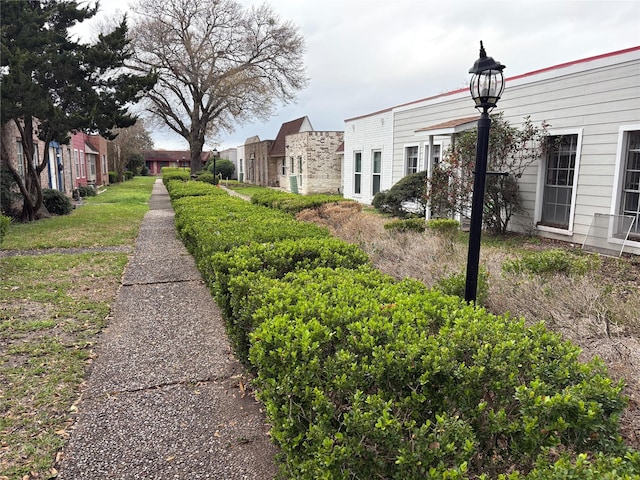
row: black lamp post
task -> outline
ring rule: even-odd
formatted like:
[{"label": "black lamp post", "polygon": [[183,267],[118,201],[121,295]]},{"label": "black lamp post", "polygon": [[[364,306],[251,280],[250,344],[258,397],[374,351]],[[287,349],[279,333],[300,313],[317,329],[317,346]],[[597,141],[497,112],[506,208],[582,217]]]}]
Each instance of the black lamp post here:
[{"label": "black lamp post", "polygon": [[468,72],[473,74],[470,84],[470,91],[476,107],[482,111],[478,124],[478,131],[474,182],[470,228],[465,293],[465,301],[470,302],[476,301],[483,211],[489,140],[489,132],[491,125],[491,120],[488,112],[495,107],[504,90],[504,79],[502,71],[505,67],[491,57],[487,57],[481,40],[480,45],[480,57]]},{"label": "black lamp post", "polygon": [[216,161],[219,156],[219,152],[214,148],[212,152],[213,162],[213,174],[214,180],[213,178],[214,185],[217,184],[216,179]]}]

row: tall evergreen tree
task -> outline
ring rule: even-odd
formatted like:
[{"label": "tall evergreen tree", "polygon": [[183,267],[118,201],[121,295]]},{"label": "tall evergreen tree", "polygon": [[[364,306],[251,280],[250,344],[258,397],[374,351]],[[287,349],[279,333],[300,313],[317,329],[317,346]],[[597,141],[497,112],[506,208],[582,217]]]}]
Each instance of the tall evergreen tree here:
[{"label": "tall evergreen tree", "polygon": [[[15,179],[23,198],[22,220],[27,221],[35,220],[42,205],[42,188],[39,174],[49,165],[49,142],[68,143],[71,133],[81,131],[100,134],[109,139],[113,138],[112,128],[127,127],[135,123],[136,117],[129,113],[128,108],[152,88],[156,80],[155,74],[137,75],[126,69],[126,63],[133,54],[128,42],[126,17],[109,33],[100,35],[94,44],[83,44],[70,37],[69,28],[97,14],[99,3],[92,7],[80,7],[76,0],[27,0],[2,3],[0,84],[1,90],[1,123],[16,122],[25,158],[34,161],[25,161],[24,175],[20,175],[10,158],[4,141],[1,156],[1,164]],[[39,158],[34,158],[34,135],[46,144]]]}]

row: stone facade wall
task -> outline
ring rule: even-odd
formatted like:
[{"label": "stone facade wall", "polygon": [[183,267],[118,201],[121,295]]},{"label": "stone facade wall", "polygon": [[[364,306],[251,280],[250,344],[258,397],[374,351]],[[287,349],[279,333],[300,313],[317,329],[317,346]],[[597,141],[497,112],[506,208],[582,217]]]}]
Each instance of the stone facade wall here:
[{"label": "stone facade wall", "polygon": [[263,186],[277,186],[278,182],[277,171],[276,166],[269,156],[269,151],[273,142],[271,139],[258,142],[245,144],[245,161],[246,169],[244,179],[245,182]]},{"label": "stone facade wall", "polygon": [[342,183],[342,155],[336,152],[343,141],[343,131],[309,131],[286,136],[286,142],[287,146],[284,173],[281,162],[278,165],[280,184],[286,191],[291,191],[292,187],[291,175],[296,177],[295,183],[298,193],[304,194],[321,193],[339,193]]}]

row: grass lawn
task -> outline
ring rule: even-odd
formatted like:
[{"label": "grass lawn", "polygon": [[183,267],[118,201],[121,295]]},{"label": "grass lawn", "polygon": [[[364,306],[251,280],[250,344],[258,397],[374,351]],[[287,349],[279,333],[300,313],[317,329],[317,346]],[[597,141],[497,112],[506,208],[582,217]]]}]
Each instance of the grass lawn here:
[{"label": "grass lawn", "polygon": [[[56,456],[68,438],[68,429],[88,366],[92,359],[92,348],[100,331],[104,328],[128,258],[126,254],[112,253],[85,253],[71,255],[49,254],[0,258],[0,404],[0,479],[51,478],[55,476]],[[11,224],[2,248],[21,249],[67,247],[133,245],[146,210],[154,178],[140,177],[108,188],[106,193],[90,198],[69,216],[52,218],[28,224]]]},{"label": "grass lawn", "polygon": [[73,211],[70,215],[53,217],[26,224],[12,223],[2,244],[2,249],[37,249],[59,247],[84,247],[130,245],[135,241],[142,218],[148,209],[148,202],[155,177],[135,177],[133,180],[107,187],[106,192],[94,197],[86,197],[82,206]]}]

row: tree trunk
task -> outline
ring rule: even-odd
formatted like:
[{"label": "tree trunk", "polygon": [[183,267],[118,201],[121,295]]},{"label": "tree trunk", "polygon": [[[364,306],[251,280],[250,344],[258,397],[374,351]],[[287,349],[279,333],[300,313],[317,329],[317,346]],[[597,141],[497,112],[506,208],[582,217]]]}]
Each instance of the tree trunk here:
[{"label": "tree trunk", "polygon": [[193,122],[191,128],[189,143],[191,159],[190,158],[191,170],[191,174],[195,175],[203,170],[202,155],[204,144],[204,135],[199,132],[197,126],[197,122]]}]

